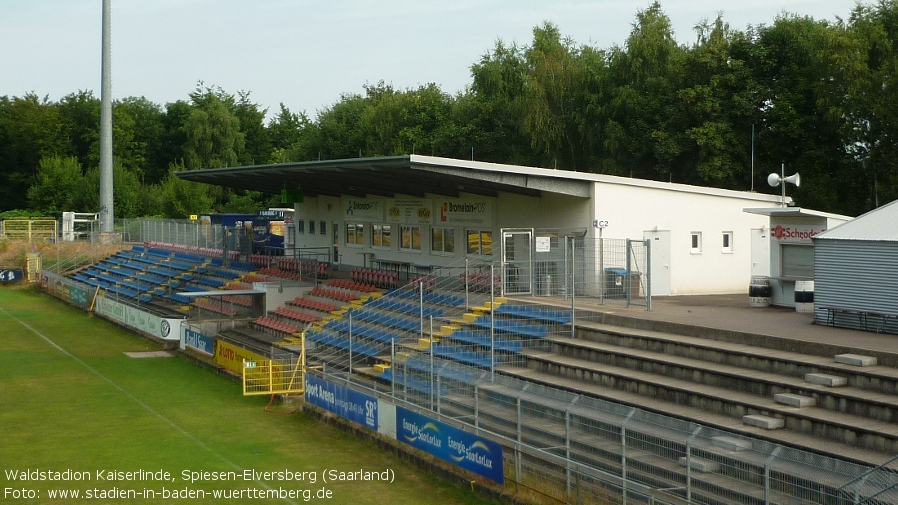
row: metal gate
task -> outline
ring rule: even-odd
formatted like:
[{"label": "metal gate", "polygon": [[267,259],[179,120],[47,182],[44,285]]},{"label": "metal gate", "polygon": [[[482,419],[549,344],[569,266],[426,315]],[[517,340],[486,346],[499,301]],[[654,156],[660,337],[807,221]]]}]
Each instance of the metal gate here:
[{"label": "metal gate", "polygon": [[501,245],[502,261],[505,271],[503,277],[503,293],[510,295],[527,295],[532,294],[533,265],[533,229],[502,229],[501,233],[502,237]]}]

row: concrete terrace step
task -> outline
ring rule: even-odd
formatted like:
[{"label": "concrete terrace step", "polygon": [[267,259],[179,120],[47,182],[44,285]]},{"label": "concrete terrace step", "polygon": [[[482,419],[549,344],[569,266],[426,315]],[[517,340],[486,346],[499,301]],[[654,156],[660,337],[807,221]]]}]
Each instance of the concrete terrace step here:
[{"label": "concrete terrace step", "polygon": [[596,323],[579,323],[577,332],[578,340],[613,344],[619,346],[693,358],[715,363],[724,363],[759,370],[773,370],[784,375],[800,377],[808,373],[825,373],[850,377],[850,386],[898,395],[898,368],[880,365],[859,366],[836,361],[833,356],[818,356],[771,348],[713,339]]},{"label": "concrete terrace step", "polygon": [[[715,401],[735,401],[741,408],[746,409],[742,415],[736,416],[717,413],[698,407],[661,400],[644,394],[616,389],[574,378],[566,377],[552,373],[515,367],[501,367],[501,373],[521,379],[642,409],[687,420],[700,420],[703,424],[723,430],[755,437],[821,454],[839,454],[845,459],[867,465],[878,465],[893,457],[896,452],[891,446],[880,450],[848,442],[820,437],[812,433],[806,433],[790,429],[771,431],[744,425],[740,416],[755,413],[789,416],[801,423],[801,415],[809,424],[813,419],[804,412],[825,413],[825,422],[837,429],[858,429],[858,417],[816,409],[798,410],[777,405],[772,399],[762,399],[724,389],[717,388]],[[864,421],[862,429],[873,429],[877,435],[881,434],[892,439],[898,439],[898,426],[888,423],[870,422]],[[707,388],[682,381],[672,381],[684,390],[697,389],[704,395],[708,395]],[[621,373],[635,374],[632,370],[619,369]],[[748,412],[751,407],[758,412]]]},{"label": "concrete terrace step", "polygon": [[[690,358],[578,339],[576,340],[563,337],[550,337],[559,352],[553,354],[525,352],[524,354],[532,359],[545,361],[552,356],[562,356],[615,366],[612,362],[623,364],[619,369],[638,370],[644,373],[662,374],[670,378],[687,380],[691,383],[725,387],[729,390],[750,393],[763,398],[772,398],[781,393],[815,397],[818,408],[836,410],[880,421],[890,421],[898,415],[898,396],[857,388],[831,388],[830,380],[812,381],[806,377],[795,377]],[[564,349],[577,351],[567,353]]]}]

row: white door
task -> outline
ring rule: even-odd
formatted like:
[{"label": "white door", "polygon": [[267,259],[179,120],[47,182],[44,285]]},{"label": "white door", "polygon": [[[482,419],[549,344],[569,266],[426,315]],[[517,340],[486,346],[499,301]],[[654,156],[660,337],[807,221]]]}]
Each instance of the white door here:
[{"label": "white door", "polygon": [[651,292],[651,296],[665,296],[671,294],[671,270],[670,259],[671,255],[670,234],[670,230],[658,230],[654,231],[645,231],[643,238],[650,241],[650,248],[651,262],[650,266]]},{"label": "white door", "polygon": [[754,229],[751,230],[751,276],[768,276],[771,274],[770,265],[770,237],[769,228]]}]

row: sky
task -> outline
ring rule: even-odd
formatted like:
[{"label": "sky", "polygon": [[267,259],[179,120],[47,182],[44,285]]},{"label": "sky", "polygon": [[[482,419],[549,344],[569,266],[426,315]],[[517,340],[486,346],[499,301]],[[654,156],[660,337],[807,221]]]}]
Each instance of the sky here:
[{"label": "sky", "polygon": [[[366,0],[111,0],[112,98],[142,97],[161,105],[187,98],[198,85],[219,87],[231,94],[249,92],[250,100],[267,109],[270,117],[279,111],[281,102],[293,112],[305,112],[311,118],[340,100],[342,94],[364,93],[364,86],[382,81],[398,89],[414,88],[433,82],[450,95],[464,90],[471,82],[470,68],[501,41],[506,44],[530,45],[533,28],[549,20],[576,43],[605,49],[624,44],[639,11],[651,6],[651,1],[599,0],[538,1],[534,0]],[[22,96],[30,91],[53,101],[85,89],[100,97],[102,0],[0,0],[0,96]],[[695,40],[694,26],[704,20],[713,21],[719,13],[733,29],[771,23],[785,12],[824,20],[847,19],[856,2],[851,0],[661,0],[661,8],[670,19],[678,42],[688,44]]]}]

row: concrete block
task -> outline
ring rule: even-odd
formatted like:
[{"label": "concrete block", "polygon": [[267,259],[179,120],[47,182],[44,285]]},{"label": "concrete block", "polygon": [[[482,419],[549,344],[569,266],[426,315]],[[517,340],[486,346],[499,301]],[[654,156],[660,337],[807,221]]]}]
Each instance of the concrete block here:
[{"label": "concrete block", "polygon": [[834,356],[835,362],[845,364],[862,367],[873,366],[877,365],[877,358],[872,356],[866,356],[855,354],[842,354]]},{"label": "concrete block", "polygon": [[843,377],[819,373],[809,373],[805,375],[805,380],[809,383],[831,387],[836,387],[845,386],[847,383],[847,379]]},{"label": "concrete block", "polygon": [[784,420],[767,416],[759,415],[747,415],[742,417],[742,420],[744,424],[769,430],[784,428]]},{"label": "concrete block", "polygon": [[725,450],[737,452],[751,449],[752,445],[752,441],[733,437],[721,436],[712,437],[712,444]]},{"label": "concrete block", "polygon": [[803,408],[804,407],[812,407],[816,406],[816,400],[812,397],[788,393],[774,394],[774,400],[778,403],[795,407]]},{"label": "concrete block", "polygon": [[[719,465],[715,462],[709,460],[693,457],[688,459],[689,467],[693,470],[705,473],[714,472],[719,469]],[[679,457],[679,465],[686,467],[687,465],[687,456]]]}]

